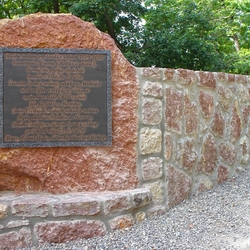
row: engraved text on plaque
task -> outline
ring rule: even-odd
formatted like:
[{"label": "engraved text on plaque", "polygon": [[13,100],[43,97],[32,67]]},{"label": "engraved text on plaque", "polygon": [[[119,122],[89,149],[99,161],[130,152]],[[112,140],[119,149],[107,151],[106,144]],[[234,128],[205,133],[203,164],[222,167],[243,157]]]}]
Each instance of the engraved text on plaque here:
[{"label": "engraved text on plaque", "polygon": [[0,80],[1,86],[1,147],[38,147],[61,146],[88,146],[111,145],[111,80],[110,51],[57,49],[12,49],[4,48],[0,50],[1,54]]}]

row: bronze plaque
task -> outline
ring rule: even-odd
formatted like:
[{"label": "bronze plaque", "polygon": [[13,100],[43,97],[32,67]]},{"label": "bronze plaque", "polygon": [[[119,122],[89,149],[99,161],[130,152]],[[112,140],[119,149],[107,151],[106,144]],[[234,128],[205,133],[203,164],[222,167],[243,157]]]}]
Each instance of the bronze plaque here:
[{"label": "bronze plaque", "polygon": [[1,109],[1,147],[42,147],[75,146],[86,146],[111,145],[112,140],[111,115],[111,56],[110,51],[102,50],[93,50],[51,49],[33,49],[1,48],[0,53]]}]

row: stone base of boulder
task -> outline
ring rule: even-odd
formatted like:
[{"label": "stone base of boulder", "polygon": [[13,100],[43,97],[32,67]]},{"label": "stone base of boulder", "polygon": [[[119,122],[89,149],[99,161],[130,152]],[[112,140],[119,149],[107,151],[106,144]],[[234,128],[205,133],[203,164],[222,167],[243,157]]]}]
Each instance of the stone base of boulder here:
[{"label": "stone base of boulder", "polygon": [[13,192],[0,192],[0,249],[14,249],[38,245],[45,243],[59,243],[93,237],[102,236],[109,230],[126,228],[131,226],[137,222],[138,213],[142,213],[142,210],[152,207],[152,194],[148,188],[138,188],[140,189],[112,192],[104,192],[92,193],[88,192],[80,193],[70,193],[57,195],[46,193],[35,193],[17,194]]}]

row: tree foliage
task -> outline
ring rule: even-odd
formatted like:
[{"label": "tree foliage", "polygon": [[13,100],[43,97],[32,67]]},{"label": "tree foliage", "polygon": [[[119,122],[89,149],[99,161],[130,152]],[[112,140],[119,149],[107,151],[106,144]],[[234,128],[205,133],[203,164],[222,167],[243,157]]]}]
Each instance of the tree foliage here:
[{"label": "tree foliage", "polygon": [[215,70],[219,68],[222,63],[222,56],[218,50],[218,45],[211,33],[214,27],[212,22],[209,22],[211,17],[209,11],[198,6],[195,2],[190,0],[172,1],[162,0],[164,1],[150,1],[146,2],[150,8],[145,18],[146,22],[145,29],[146,36],[145,50],[144,48],[145,57],[141,57],[139,64],[145,65],[152,64],[161,67],[182,68],[210,70]]},{"label": "tree foliage", "polygon": [[96,26],[100,30],[108,33],[115,41],[117,45],[121,50],[125,51],[135,46],[138,42],[138,38],[135,34],[142,32],[140,25],[141,17],[145,12],[146,9],[142,6],[142,0],[90,0],[88,1],[80,1],[72,6],[70,10],[73,14],[87,21],[93,22]]},{"label": "tree foliage", "polygon": [[134,0],[80,0],[76,1],[70,0],[0,0],[0,18],[13,18],[31,13],[40,12],[54,13],[63,12],[69,12],[87,21],[93,22],[98,29],[109,34],[115,41],[117,45],[128,59],[136,66],[153,66],[176,68],[186,68],[196,70],[222,71],[245,74],[250,74],[250,0],[244,0]]}]

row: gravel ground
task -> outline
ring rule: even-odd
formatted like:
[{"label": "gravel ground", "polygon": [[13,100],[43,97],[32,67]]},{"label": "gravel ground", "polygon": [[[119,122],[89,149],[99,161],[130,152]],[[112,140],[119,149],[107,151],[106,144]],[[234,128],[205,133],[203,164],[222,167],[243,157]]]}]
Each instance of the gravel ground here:
[{"label": "gravel ground", "polygon": [[233,178],[221,185],[214,188],[210,191],[201,194],[185,201],[172,209],[164,215],[157,218],[149,219],[129,229],[113,231],[102,237],[63,244],[53,244],[30,248],[31,250],[39,249],[43,250],[50,249],[79,249],[88,250],[92,249],[121,250],[123,249],[130,250],[140,249],[145,250],[159,249],[163,250],[168,249],[181,249],[185,250],[190,249],[228,250],[233,249],[250,249],[250,169],[246,169],[236,174]]}]

